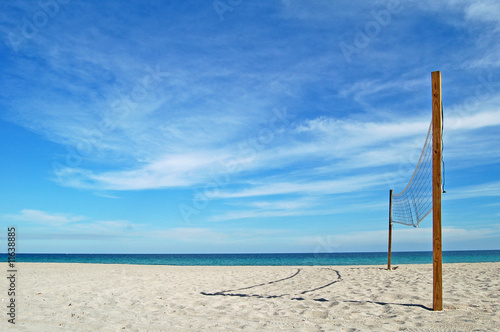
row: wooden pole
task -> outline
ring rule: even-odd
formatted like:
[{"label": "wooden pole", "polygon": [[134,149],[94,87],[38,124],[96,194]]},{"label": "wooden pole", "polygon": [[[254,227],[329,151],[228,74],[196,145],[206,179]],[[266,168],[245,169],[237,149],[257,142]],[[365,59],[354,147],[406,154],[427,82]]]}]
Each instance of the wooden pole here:
[{"label": "wooden pole", "polygon": [[442,153],[442,102],[441,79],[441,74],[438,70],[431,73],[432,83],[432,111],[433,151],[433,311],[439,311],[443,310],[442,283],[442,245],[441,222],[441,205],[442,183],[441,173]]},{"label": "wooden pole", "polygon": [[389,230],[388,249],[388,270],[391,270],[391,260],[392,240],[392,195],[393,191],[391,188],[390,192],[389,209]]}]

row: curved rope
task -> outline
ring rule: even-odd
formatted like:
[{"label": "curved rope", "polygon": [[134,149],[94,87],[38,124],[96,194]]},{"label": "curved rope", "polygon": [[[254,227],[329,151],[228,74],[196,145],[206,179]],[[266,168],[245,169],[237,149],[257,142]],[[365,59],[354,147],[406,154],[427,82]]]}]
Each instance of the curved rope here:
[{"label": "curved rope", "polygon": [[432,123],[430,124],[427,136],[418,163],[412,176],[406,187],[399,193],[392,196],[392,210],[391,221],[410,226],[418,227],[421,221],[431,213],[432,209]]}]

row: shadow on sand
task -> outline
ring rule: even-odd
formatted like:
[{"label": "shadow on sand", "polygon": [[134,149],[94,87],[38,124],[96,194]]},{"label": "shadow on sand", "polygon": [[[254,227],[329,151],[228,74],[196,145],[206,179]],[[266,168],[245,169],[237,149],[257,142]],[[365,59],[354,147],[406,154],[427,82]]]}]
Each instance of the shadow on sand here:
[{"label": "shadow on sand", "polygon": [[[244,297],[267,298],[278,298],[286,296],[291,294],[271,295],[250,294],[244,293],[240,293],[239,291],[251,289],[289,280],[297,276],[301,273],[300,267],[295,273],[285,278],[259,284],[241,288],[232,290],[227,290],[211,293],[201,292],[202,295],[209,296],[231,296]],[[303,291],[298,294],[304,294],[318,290],[332,285],[342,280],[340,273],[336,270],[331,269],[337,274],[337,279],[327,284],[317,287],[313,289]],[[304,298],[300,297],[296,297],[291,300],[304,300]],[[321,298],[319,299],[313,299],[316,301],[329,301],[325,299]]]},{"label": "shadow on sand", "polygon": [[394,303],[375,301],[357,301],[349,300],[345,300],[342,302],[349,303],[357,303],[362,304],[367,303],[371,303],[385,306],[386,305],[394,305],[410,307],[419,307],[429,311],[432,311],[433,309],[420,304],[412,304],[398,303]]},{"label": "shadow on sand", "polygon": [[[279,298],[286,296],[290,296],[291,294],[270,295],[258,294],[252,294],[249,292],[242,292],[240,291],[248,290],[268,285],[274,284],[295,278],[300,274],[302,270],[299,267],[296,272],[289,276],[281,279],[262,283],[246,287],[230,290],[225,290],[211,293],[203,292],[199,292],[203,295],[208,296],[227,296],[262,298],[266,299]],[[396,303],[373,301],[340,300],[339,302],[363,304],[370,303],[380,305],[393,305],[409,307],[416,307],[431,311],[433,309],[420,304]],[[338,271],[330,268],[326,268],[335,272],[337,279],[324,285],[311,289],[302,291],[294,294],[301,295],[316,291],[330,286],[342,280],[342,276]],[[324,298],[315,298],[314,301],[323,302],[330,302],[332,301]],[[299,296],[293,297],[290,299],[300,301],[306,300],[304,297]]]}]

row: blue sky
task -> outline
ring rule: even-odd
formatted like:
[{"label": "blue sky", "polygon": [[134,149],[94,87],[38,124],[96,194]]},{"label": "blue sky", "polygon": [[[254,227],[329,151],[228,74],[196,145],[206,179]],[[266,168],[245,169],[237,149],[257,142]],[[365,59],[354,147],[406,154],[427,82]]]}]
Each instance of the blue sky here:
[{"label": "blue sky", "polygon": [[[0,157],[0,221],[4,226],[17,225],[19,252],[104,253],[176,253],[386,251],[387,245],[388,191],[402,191],[412,174],[424,142],[431,115],[430,75],[435,69],[442,72],[445,122],[444,134],[447,194],[443,196],[443,250],[500,249],[500,18],[500,6],[497,1],[310,1],[282,0],[253,2],[244,0],[196,1],[103,1],[45,0],[0,2]],[[431,220],[429,216],[418,229],[395,225],[393,250],[432,250]]]}]

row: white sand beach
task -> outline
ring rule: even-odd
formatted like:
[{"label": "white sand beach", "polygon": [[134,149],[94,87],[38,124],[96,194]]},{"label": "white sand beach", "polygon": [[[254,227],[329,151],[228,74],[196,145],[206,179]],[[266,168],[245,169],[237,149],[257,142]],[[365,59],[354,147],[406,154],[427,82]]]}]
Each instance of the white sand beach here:
[{"label": "white sand beach", "polygon": [[[218,267],[111,265],[81,264],[18,263],[16,310],[16,326],[7,322],[8,317],[4,312],[0,327],[2,331],[230,331],[238,330],[259,331],[470,331],[492,331],[500,329],[500,263],[443,264],[444,311],[432,312],[432,265],[399,265],[396,270],[388,271],[382,266],[334,266]],[[5,290],[0,297],[5,312],[9,300]],[[4,289],[9,288],[5,277]]]}]

